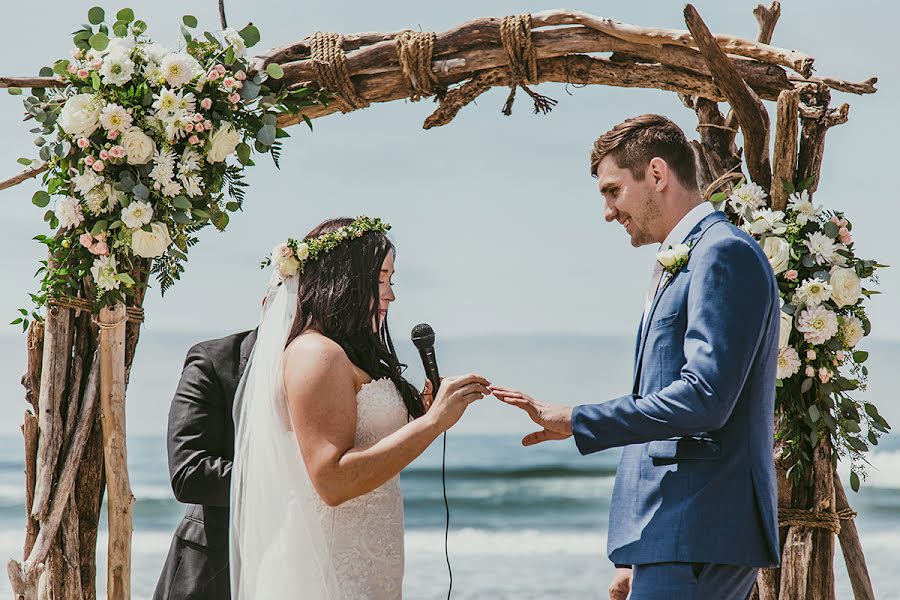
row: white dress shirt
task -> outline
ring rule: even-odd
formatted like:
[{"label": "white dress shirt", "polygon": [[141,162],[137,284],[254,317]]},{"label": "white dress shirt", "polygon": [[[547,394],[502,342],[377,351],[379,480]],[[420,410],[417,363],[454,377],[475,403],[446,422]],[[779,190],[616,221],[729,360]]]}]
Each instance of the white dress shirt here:
[{"label": "white dress shirt", "polygon": [[[660,250],[667,249],[683,242],[693,229],[705,218],[714,212],[714,208],[710,202],[702,202],[682,217],[661,245]],[[645,301],[644,314],[644,328],[647,324],[646,321],[660,284],[664,270],[663,266],[654,258],[653,270],[649,287]]]}]

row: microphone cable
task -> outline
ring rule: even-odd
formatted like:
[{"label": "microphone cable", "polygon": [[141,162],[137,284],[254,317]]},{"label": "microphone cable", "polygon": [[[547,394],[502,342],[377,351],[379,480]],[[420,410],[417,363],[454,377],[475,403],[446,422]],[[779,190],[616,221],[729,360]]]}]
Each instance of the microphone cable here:
[{"label": "microphone cable", "polygon": [[447,599],[450,600],[453,586],[453,576],[449,553],[449,541],[450,511],[447,493],[446,478],[446,461],[447,439],[447,433],[445,430],[443,437],[442,470],[441,469],[442,480],[443,496],[445,507],[445,556],[449,577],[449,585]]}]

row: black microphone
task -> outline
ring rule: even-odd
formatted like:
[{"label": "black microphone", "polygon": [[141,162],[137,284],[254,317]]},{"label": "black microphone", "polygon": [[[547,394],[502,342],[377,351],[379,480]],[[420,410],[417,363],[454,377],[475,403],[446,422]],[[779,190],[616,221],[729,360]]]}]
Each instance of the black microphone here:
[{"label": "black microphone", "polygon": [[426,377],[430,380],[433,386],[433,397],[436,397],[440,386],[440,377],[434,349],[435,333],[430,325],[423,323],[417,325],[412,329],[411,338],[413,343],[419,351]]}]

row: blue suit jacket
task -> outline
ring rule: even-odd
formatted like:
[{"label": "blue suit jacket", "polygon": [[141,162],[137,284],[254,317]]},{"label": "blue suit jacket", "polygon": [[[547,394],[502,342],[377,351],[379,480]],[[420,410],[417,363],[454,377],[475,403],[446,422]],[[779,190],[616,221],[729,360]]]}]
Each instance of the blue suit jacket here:
[{"label": "blue suit jacket", "polygon": [[582,455],[624,445],[615,481],[609,521],[608,554],[616,564],[643,564],[659,562],[700,562],[764,567],[780,561],[777,522],[777,489],[773,457],[774,406],[780,305],[774,273],[758,242],[728,222],[724,213],[716,212],[703,219],[684,241],[693,245],[687,265],[676,276],[665,274],[648,316],[648,326],[638,330],[633,393],[600,404],[576,406],[573,413],[574,439]]}]

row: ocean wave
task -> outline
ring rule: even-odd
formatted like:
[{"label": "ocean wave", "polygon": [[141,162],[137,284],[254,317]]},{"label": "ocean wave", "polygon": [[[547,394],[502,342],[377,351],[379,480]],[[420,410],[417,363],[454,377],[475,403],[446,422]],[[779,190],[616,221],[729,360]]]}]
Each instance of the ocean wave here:
[{"label": "ocean wave", "polygon": [[[564,478],[574,478],[609,477],[615,475],[615,468],[581,468],[568,465],[549,465],[543,466],[503,467],[479,467],[447,468],[446,473],[447,479],[504,480]],[[403,472],[402,477],[440,477],[442,472],[440,467],[413,467]]]},{"label": "ocean wave", "polygon": [[[536,554],[588,554],[605,555],[606,533],[601,530],[589,531],[557,532],[529,529],[517,531],[501,531],[468,528],[449,532],[449,542],[452,553],[460,555],[477,555],[502,553],[506,556],[532,556]],[[443,553],[444,530],[439,529],[429,530],[410,530],[406,532],[405,543],[407,553]]]}]

